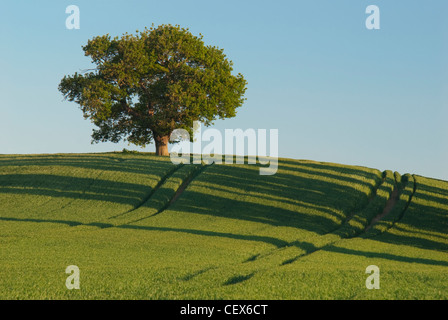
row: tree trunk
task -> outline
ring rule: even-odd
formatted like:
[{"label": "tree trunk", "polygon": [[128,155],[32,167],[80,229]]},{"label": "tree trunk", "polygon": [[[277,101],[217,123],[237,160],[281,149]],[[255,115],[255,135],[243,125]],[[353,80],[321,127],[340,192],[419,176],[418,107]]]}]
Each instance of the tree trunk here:
[{"label": "tree trunk", "polygon": [[166,136],[159,136],[155,137],[156,151],[156,155],[161,156],[169,156],[168,147],[169,140],[169,136],[168,135]]}]

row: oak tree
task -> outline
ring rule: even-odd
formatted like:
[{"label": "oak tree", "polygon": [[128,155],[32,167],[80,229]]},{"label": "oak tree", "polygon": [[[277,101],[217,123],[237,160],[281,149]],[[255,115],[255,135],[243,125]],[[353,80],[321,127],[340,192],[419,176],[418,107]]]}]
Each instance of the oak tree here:
[{"label": "oak tree", "polygon": [[97,128],[92,131],[93,142],[118,142],[122,140],[143,147],[155,141],[157,155],[168,155],[168,145],[170,135],[174,129],[184,129],[191,133],[194,121],[199,121],[208,126],[213,124],[214,120],[234,117],[238,107],[243,105],[247,82],[241,74],[233,75],[233,62],[228,60],[222,49],[204,44],[202,35],[195,36],[188,29],[170,25],[163,25],[132,34],[125,33],[120,37],[111,38],[108,34],[95,37],[82,47],[86,56],[90,56],[95,68],[64,77],[59,84],[59,89],[65,99],[78,103],[85,118],[90,119]]}]

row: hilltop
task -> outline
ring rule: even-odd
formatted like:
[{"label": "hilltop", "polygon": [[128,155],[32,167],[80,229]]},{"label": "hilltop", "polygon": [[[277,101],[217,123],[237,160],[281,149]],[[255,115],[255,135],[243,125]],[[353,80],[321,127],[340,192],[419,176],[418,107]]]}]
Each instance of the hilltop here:
[{"label": "hilltop", "polygon": [[[0,293],[1,299],[446,299],[448,290],[448,219],[448,182],[395,171],[304,160],[280,159],[277,174],[270,176],[261,176],[257,165],[173,165],[169,158],[137,153],[104,153],[98,154],[0,155]],[[70,265],[77,265],[81,272],[81,290],[67,290],[65,268]],[[381,290],[366,290],[366,268],[370,265],[377,265],[381,272]]]}]

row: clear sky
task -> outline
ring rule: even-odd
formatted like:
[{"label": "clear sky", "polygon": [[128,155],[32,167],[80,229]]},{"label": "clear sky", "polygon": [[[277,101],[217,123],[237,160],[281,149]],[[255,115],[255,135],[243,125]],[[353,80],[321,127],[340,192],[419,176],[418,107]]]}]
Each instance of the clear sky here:
[{"label": "clear sky", "polygon": [[[3,0],[0,9],[0,153],[67,153],[98,152],[138,148],[122,144],[109,143],[90,145],[92,124],[84,119],[77,105],[65,101],[57,88],[62,77],[90,67],[90,60],[83,55],[81,46],[96,35],[132,33],[152,24],[178,24],[196,34],[203,33],[205,43],[223,48],[229,59],[233,61],[235,73],[242,73],[248,81],[247,100],[235,118],[216,122],[215,128],[250,128],[279,129],[279,156],[349,164],[413,173],[448,180],[448,1],[362,0],[279,0],[273,1],[251,0],[216,1],[212,0],[146,1],[77,0],[65,1],[21,1]],[[368,30],[364,24],[368,16],[365,12],[368,5],[377,5],[380,10],[380,30]],[[65,8],[76,4],[80,10],[80,30],[67,30]],[[155,147],[151,146],[142,151],[153,151]]]}]

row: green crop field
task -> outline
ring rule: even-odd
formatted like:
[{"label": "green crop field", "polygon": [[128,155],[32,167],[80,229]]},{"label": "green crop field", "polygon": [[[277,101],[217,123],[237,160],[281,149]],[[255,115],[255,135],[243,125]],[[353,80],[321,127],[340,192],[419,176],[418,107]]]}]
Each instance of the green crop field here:
[{"label": "green crop field", "polygon": [[[448,299],[448,182],[405,173],[305,160],[280,159],[278,172],[271,176],[260,176],[258,165],[173,165],[169,158],[140,153],[104,153],[98,154],[24,155],[0,155],[0,299]],[[66,288],[66,267],[74,264],[80,269],[80,290]],[[379,289],[366,289],[366,268],[372,265],[379,267]]]}]

